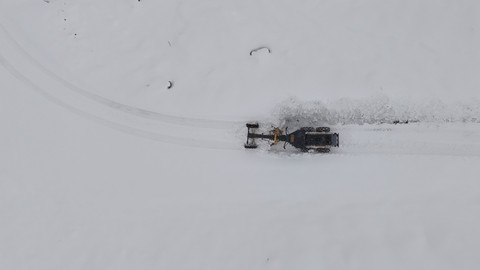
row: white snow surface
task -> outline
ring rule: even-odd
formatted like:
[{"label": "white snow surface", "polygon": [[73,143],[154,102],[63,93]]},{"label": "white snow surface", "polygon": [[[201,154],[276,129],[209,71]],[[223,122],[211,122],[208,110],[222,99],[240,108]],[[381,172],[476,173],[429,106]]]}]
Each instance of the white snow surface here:
[{"label": "white snow surface", "polygon": [[[477,269],[480,263],[477,252],[480,241],[480,66],[480,2],[472,0],[361,0],[353,1],[221,0],[138,0],[1,0],[0,5],[0,251],[0,269],[423,269]],[[329,126],[340,135],[341,147],[324,156],[261,144],[256,151],[242,149],[246,134],[245,121],[259,120],[263,127]],[[392,125],[395,120],[411,122],[404,125]]]}]

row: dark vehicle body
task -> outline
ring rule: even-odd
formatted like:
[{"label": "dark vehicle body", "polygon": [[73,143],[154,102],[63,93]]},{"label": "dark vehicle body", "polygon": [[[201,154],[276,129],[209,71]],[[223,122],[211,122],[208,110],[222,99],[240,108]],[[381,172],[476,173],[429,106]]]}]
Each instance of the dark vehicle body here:
[{"label": "dark vehicle body", "polygon": [[330,127],[320,127],[316,128],[310,127],[304,127],[288,134],[288,127],[285,131],[285,135],[279,128],[275,128],[268,133],[270,134],[259,134],[255,132],[259,126],[256,122],[252,124],[247,124],[248,132],[245,147],[250,149],[257,148],[257,144],[255,143],[255,139],[262,139],[271,140],[273,145],[279,142],[284,142],[284,148],[287,143],[303,151],[329,152],[331,147],[339,147],[339,133],[330,133]]}]

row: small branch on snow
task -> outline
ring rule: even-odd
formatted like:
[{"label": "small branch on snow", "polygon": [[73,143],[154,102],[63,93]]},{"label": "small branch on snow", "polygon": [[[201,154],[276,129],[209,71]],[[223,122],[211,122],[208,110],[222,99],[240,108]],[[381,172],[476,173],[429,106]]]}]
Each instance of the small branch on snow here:
[{"label": "small branch on snow", "polygon": [[251,56],[255,53],[259,52],[260,51],[266,50],[269,53],[271,53],[271,49],[265,46],[263,46],[258,48],[257,48],[250,51],[250,56]]}]

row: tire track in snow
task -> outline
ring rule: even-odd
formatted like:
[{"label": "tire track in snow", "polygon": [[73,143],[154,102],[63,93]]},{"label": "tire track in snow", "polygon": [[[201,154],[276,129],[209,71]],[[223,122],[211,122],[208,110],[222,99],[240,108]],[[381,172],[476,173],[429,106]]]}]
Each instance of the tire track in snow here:
[{"label": "tire track in snow", "polygon": [[51,102],[73,113],[89,120],[122,132],[133,135],[165,143],[177,145],[211,149],[232,150],[236,150],[241,149],[233,144],[212,141],[198,140],[190,138],[180,137],[176,137],[157,133],[136,128],[109,120],[87,112],[70,105],[64,102],[60,99],[49,93],[37,85],[23,74],[7,61],[7,59],[0,54],[0,63],[6,70],[16,78],[34,90],[39,94]]},{"label": "tire track in snow", "polygon": [[43,65],[32,56],[19,44],[2,24],[0,24],[0,28],[4,34],[4,36],[10,40],[11,44],[35,66],[44,73],[44,74],[58,82],[70,90],[78,94],[109,107],[120,111],[140,117],[177,125],[190,126],[202,128],[223,129],[230,129],[235,125],[243,124],[243,122],[230,121],[214,120],[175,116],[148,110],[120,103],[80,88],[71,83],[50,70]]}]

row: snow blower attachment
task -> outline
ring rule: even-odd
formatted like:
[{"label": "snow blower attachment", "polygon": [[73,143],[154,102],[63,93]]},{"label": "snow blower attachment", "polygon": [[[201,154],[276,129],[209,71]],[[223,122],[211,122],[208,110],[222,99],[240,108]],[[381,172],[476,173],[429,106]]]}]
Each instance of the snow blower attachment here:
[{"label": "snow blower attachment", "polygon": [[279,128],[274,128],[267,134],[262,133],[258,135],[257,131],[259,127],[259,123],[247,123],[246,125],[248,130],[247,141],[244,146],[248,149],[254,149],[258,147],[254,139],[264,139],[272,141],[271,145],[275,145],[280,142],[284,142],[283,148],[285,149],[287,143],[305,152],[313,151],[322,153],[326,153],[330,152],[330,147],[339,147],[339,137],[338,133],[330,133],[330,127],[319,127],[315,128],[311,127],[303,127],[293,132],[288,133],[288,128],[285,129],[285,133]]}]

